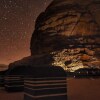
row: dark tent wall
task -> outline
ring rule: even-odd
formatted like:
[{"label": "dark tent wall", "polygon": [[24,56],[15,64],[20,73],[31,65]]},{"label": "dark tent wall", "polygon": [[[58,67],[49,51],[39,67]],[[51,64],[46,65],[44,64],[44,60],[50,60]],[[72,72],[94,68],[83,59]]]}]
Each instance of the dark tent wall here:
[{"label": "dark tent wall", "polygon": [[5,78],[4,77],[5,83],[5,89],[8,91],[13,91],[11,92],[16,91],[23,91],[24,89],[24,78],[26,74],[27,76],[27,71],[31,69],[30,66],[16,66],[12,67],[10,65],[8,70],[7,70]]},{"label": "dark tent wall", "polygon": [[25,89],[24,94],[25,94],[24,96],[24,100],[34,100],[32,99],[37,100],[57,100],[55,99],[60,100],[67,100],[67,88],[66,73],[61,67],[54,66],[48,67],[44,67],[40,66],[42,67],[34,67],[30,69],[28,73],[29,73],[29,77],[26,77],[24,83],[25,87],[24,91]]},{"label": "dark tent wall", "polygon": [[4,79],[6,71],[7,70],[3,71],[0,71],[0,88],[4,88]]}]

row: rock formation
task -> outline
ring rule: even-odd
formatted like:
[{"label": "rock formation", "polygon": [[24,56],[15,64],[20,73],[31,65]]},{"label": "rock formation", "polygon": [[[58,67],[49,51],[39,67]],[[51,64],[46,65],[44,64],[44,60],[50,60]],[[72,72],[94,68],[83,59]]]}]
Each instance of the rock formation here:
[{"label": "rock formation", "polygon": [[41,13],[37,19],[35,27],[35,30],[32,37],[31,44],[31,52],[34,57],[35,53],[36,55],[45,54],[49,54],[53,55],[54,62],[53,60],[52,64],[56,66],[61,66],[70,71],[75,70],[79,68],[90,67],[99,67],[100,65],[100,32],[99,34],[100,30],[100,0],[54,0],[47,8],[45,11],[46,12]]},{"label": "rock formation", "polygon": [[[100,20],[100,0],[54,0],[47,8],[46,10],[39,15],[36,21],[35,28],[34,32],[32,36],[30,50],[31,48],[31,54],[32,56],[30,61],[33,63],[31,64],[35,66],[39,66],[42,64],[42,66],[49,65],[60,66],[64,68],[69,71],[73,71],[79,69],[79,68],[90,67],[100,67]],[[52,60],[48,62],[46,59],[47,59],[51,60],[48,58],[52,58]],[[40,59],[44,59],[44,61],[42,60]],[[37,62],[39,63],[34,63]],[[42,62],[43,62],[45,63],[41,63]],[[46,64],[45,62],[46,60]]]}]

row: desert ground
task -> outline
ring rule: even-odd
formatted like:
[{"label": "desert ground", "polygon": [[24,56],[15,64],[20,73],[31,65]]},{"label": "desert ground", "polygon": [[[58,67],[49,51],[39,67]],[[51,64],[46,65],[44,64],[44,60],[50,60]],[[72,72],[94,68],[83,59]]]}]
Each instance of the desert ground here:
[{"label": "desert ground", "polygon": [[68,79],[68,100],[100,100],[100,79]]},{"label": "desert ground", "polygon": [[[67,79],[68,91],[68,100],[100,100],[100,79],[77,79],[69,78]],[[23,92],[9,93],[8,93],[2,89],[0,91],[0,100],[23,100],[24,96],[24,93]]]}]

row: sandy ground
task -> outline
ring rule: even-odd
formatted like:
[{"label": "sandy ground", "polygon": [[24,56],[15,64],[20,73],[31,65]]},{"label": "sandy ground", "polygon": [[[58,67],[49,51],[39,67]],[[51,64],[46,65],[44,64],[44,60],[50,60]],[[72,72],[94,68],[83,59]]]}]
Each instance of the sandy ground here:
[{"label": "sandy ground", "polygon": [[92,79],[68,79],[68,100],[100,100],[100,79],[94,79],[96,80]]},{"label": "sandy ground", "polygon": [[3,90],[0,90],[0,100],[24,100],[24,93],[21,92],[17,93],[19,92],[13,93],[9,93]]},{"label": "sandy ground", "polygon": [[[94,79],[96,80],[92,79],[75,79],[69,78],[67,82],[68,82],[68,100],[100,100],[100,79]],[[24,95],[23,94],[22,92],[18,93],[8,93],[3,90],[0,90],[0,100],[23,100]]]}]

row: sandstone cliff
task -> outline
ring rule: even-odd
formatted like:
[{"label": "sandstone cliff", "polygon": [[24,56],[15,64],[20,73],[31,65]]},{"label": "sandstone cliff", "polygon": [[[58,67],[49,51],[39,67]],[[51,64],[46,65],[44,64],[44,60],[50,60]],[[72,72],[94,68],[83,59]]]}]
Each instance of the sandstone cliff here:
[{"label": "sandstone cliff", "polygon": [[54,62],[53,60],[52,64],[56,66],[61,66],[68,70],[75,70],[79,68],[90,67],[100,67],[100,22],[100,0],[54,0],[47,8],[45,11],[46,12],[41,13],[37,19],[34,32],[31,41],[31,51],[32,55],[49,54],[53,55]]}]

